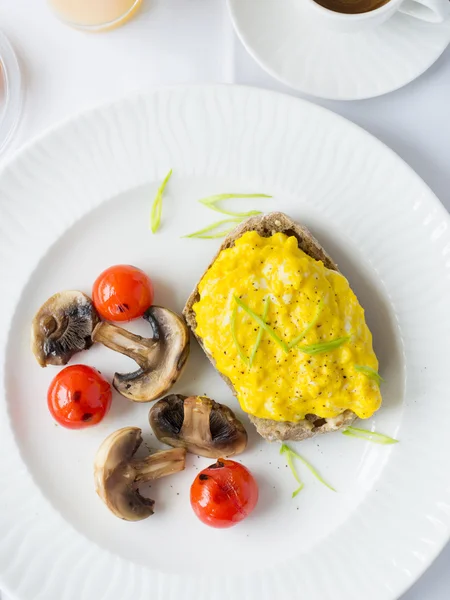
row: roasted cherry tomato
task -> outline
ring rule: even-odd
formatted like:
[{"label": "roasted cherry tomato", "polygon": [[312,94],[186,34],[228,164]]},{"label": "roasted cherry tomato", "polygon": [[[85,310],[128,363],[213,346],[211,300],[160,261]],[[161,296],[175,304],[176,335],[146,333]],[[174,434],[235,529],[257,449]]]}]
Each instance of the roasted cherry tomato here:
[{"label": "roasted cherry tomato", "polygon": [[96,280],[93,286],[93,300],[95,307],[102,318],[111,321],[128,321],[142,316],[147,309],[152,305],[154,293],[151,280],[144,272],[137,268],[129,265],[115,265],[102,272]]},{"label": "roasted cherry tomato", "polygon": [[221,528],[231,527],[242,520],[252,512],[258,502],[258,487],[254,478],[248,469],[239,463],[231,460],[219,459],[216,463],[203,470],[198,474],[191,487],[190,497],[193,510],[202,522],[212,527]]},{"label": "roasted cherry tomato", "polygon": [[48,407],[54,419],[61,425],[65,427],[75,429],[88,427],[99,423],[104,417],[110,408],[112,396],[110,384],[93,368],[83,365],[74,365],[65,368],[57,374],[51,383],[48,392]]}]

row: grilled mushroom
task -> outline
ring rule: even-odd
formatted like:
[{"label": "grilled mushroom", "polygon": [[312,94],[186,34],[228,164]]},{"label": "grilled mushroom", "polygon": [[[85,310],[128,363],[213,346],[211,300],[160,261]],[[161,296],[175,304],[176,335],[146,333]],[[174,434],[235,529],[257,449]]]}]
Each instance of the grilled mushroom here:
[{"label": "grilled mushroom", "polygon": [[88,348],[92,345],[91,335],[94,328],[99,321],[98,315],[90,298],[80,291],[65,291],[56,294],[49,298],[41,307],[33,319],[31,335],[31,348],[40,366],[45,367],[49,365],[65,365],[75,353]]},{"label": "grilled mushroom", "polygon": [[196,396],[187,397],[180,395],[172,394],[158,401],[151,409],[149,415],[150,424],[157,438],[169,446],[186,448],[188,452],[211,458],[218,458],[222,456],[232,456],[243,452],[247,444],[247,434],[243,425],[236,417],[231,409],[206,397]]},{"label": "grilled mushroom", "polygon": [[177,380],[181,373],[189,354],[190,344],[189,333],[186,325],[181,317],[168,309],[157,306],[151,306],[142,317],[151,325],[153,334],[151,338],[143,338],[117,326],[103,322],[97,325],[92,335],[93,341],[102,343],[109,348],[126,355],[136,361],[140,368],[136,371],[126,374],[115,373],[113,381],[113,385],[118,392],[129,399],[138,402],[146,402],[155,400],[167,392]]},{"label": "grilled mushroom", "polygon": [[126,427],[112,433],[106,438],[98,450],[94,464],[94,479],[97,493],[112,513],[123,520],[132,521],[142,520],[153,514],[154,501],[141,495],[138,489],[139,485],[183,470],[185,466],[186,451],[180,448],[157,452],[142,459],[133,457],[142,443],[142,434],[141,429],[134,427]]}]

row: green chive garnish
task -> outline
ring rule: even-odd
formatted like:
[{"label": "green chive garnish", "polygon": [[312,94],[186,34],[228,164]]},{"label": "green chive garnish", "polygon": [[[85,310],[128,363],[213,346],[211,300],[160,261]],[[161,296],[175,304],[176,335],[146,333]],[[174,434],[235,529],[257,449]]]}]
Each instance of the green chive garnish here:
[{"label": "green chive garnish", "polygon": [[320,482],[332,491],[336,492],[335,488],[334,488],[329,484],[325,481],[315,468],[307,461],[297,453],[290,448],[290,447],[283,443],[280,449],[280,454],[287,453],[288,465],[290,466],[288,459],[293,457],[301,461]]},{"label": "green chive garnish", "polygon": [[302,352],[309,355],[314,355],[328,352],[334,350],[338,348],[347,342],[351,338],[347,337],[342,337],[326,342],[318,343],[305,346],[296,346]]},{"label": "green chive garnish", "polygon": [[362,373],[368,377],[370,379],[374,381],[379,385],[381,385],[379,384],[385,380],[379,375],[377,371],[372,368],[367,366],[355,365],[354,366],[355,370]]},{"label": "green chive garnish", "polygon": [[273,340],[276,343],[282,348],[284,352],[288,353],[289,349],[287,344],[279,338],[279,337],[271,327],[258,315],[244,303],[241,299],[234,295],[235,302],[256,321],[260,326]]},{"label": "green chive garnish", "polygon": [[[250,356],[249,362],[249,366],[251,369],[256,354],[262,338],[263,333],[263,329],[260,325],[257,335],[256,341]],[[263,313],[262,318],[265,323],[268,313],[270,302],[270,296],[266,296],[265,304]]]},{"label": "green chive garnish", "polygon": [[163,193],[168,182],[172,174],[172,168],[163,181],[158,190],[152,206],[151,213],[150,225],[152,233],[156,233],[160,225],[162,210],[162,205]]},{"label": "green chive garnish", "polygon": [[321,299],[317,306],[316,314],[312,321],[308,325],[301,333],[288,344],[289,349],[293,348],[308,334],[311,329],[315,327],[321,315],[323,308],[323,303]]},{"label": "green chive garnish", "polygon": [[238,341],[236,331],[236,326],[237,306],[235,306],[232,312],[231,321],[230,326],[231,324],[231,332],[232,338],[237,350],[239,356],[244,363],[248,368],[249,364],[249,360],[243,351]]},{"label": "green chive garnish", "polygon": [[399,441],[389,436],[376,432],[364,429],[348,426],[342,433],[347,436],[366,440],[375,443],[384,445],[388,445],[398,443]]},{"label": "green chive garnish", "polygon": [[280,449],[280,454],[286,454],[287,463],[293,475],[299,486],[292,494],[292,498],[296,497],[303,488],[305,484],[301,480],[295,468],[293,461],[293,453],[287,445],[283,444]]},{"label": "green chive garnish", "polygon": [[[223,237],[234,229],[237,223],[239,223],[244,219],[240,218],[234,218],[230,219],[227,219],[216,222],[202,229],[190,234],[184,236],[182,237],[188,238],[209,239],[213,239]],[[208,235],[203,235],[216,229],[222,225],[230,223],[234,223],[234,225],[228,229],[222,230],[214,234]]]},{"label": "green chive garnish", "polygon": [[261,211],[254,210],[246,212],[237,212],[229,211],[217,207],[216,205],[219,201],[235,198],[270,198],[273,197],[265,194],[244,194],[230,193],[221,194],[215,195],[199,200],[199,202],[211,209],[215,211],[223,214],[242,218],[257,215],[262,214]]}]

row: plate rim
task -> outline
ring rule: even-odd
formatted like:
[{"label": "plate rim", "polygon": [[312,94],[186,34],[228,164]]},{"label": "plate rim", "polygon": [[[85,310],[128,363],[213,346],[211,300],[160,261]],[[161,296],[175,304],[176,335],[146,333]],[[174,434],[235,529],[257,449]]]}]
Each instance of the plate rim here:
[{"label": "plate rim", "polygon": [[[362,126],[336,112],[331,109],[314,102],[314,98],[304,98],[293,96],[287,92],[278,91],[247,84],[221,83],[197,83],[187,84],[182,83],[156,86],[150,90],[141,90],[123,94],[111,100],[97,102],[88,107],[84,107],[52,123],[33,135],[18,147],[12,149],[0,164],[0,179],[11,168],[16,160],[20,160],[30,149],[61,129],[90,114],[99,111],[125,103],[147,98],[162,91],[170,91],[198,89],[232,89],[253,91],[263,95],[284,98],[296,103],[305,104],[322,113],[326,114],[369,137],[373,142],[379,145],[395,159],[399,160],[425,192],[432,196],[435,208],[441,211],[442,217],[448,220],[450,226],[450,214],[431,187],[413,168],[406,160],[386,143]],[[227,0],[228,4],[234,0]]]}]

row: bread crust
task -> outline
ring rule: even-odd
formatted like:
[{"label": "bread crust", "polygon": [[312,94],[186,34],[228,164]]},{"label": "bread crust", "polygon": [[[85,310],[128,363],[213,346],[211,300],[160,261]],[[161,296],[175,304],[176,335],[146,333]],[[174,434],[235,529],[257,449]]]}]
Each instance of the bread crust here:
[{"label": "bread crust", "polygon": [[[274,212],[269,214],[252,217],[240,224],[227,236],[205,272],[206,272],[215,261],[222,250],[233,247],[236,240],[248,231],[255,231],[262,237],[268,237],[280,232],[297,238],[299,248],[314,259],[322,261],[327,268],[338,271],[338,267],[307,228],[296,223],[282,212]],[[295,423],[287,421],[276,421],[249,415],[250,419],[261,436],[270,441],[300,441],[324,433],[336,431],[350,425],[357,417],[352,411],[348,410],[333,418],[324,418],[311,414],[306,415],[305,419]],[[197,321],[193,306],[200,298],[198,284],[187,300],[183,313],[187,324],[210,361],[216,367],[215,361],[205,348],[201,337],[196,334]],[[236,392],[230,379],[218,372],[229,386],[236,397]]]}]

